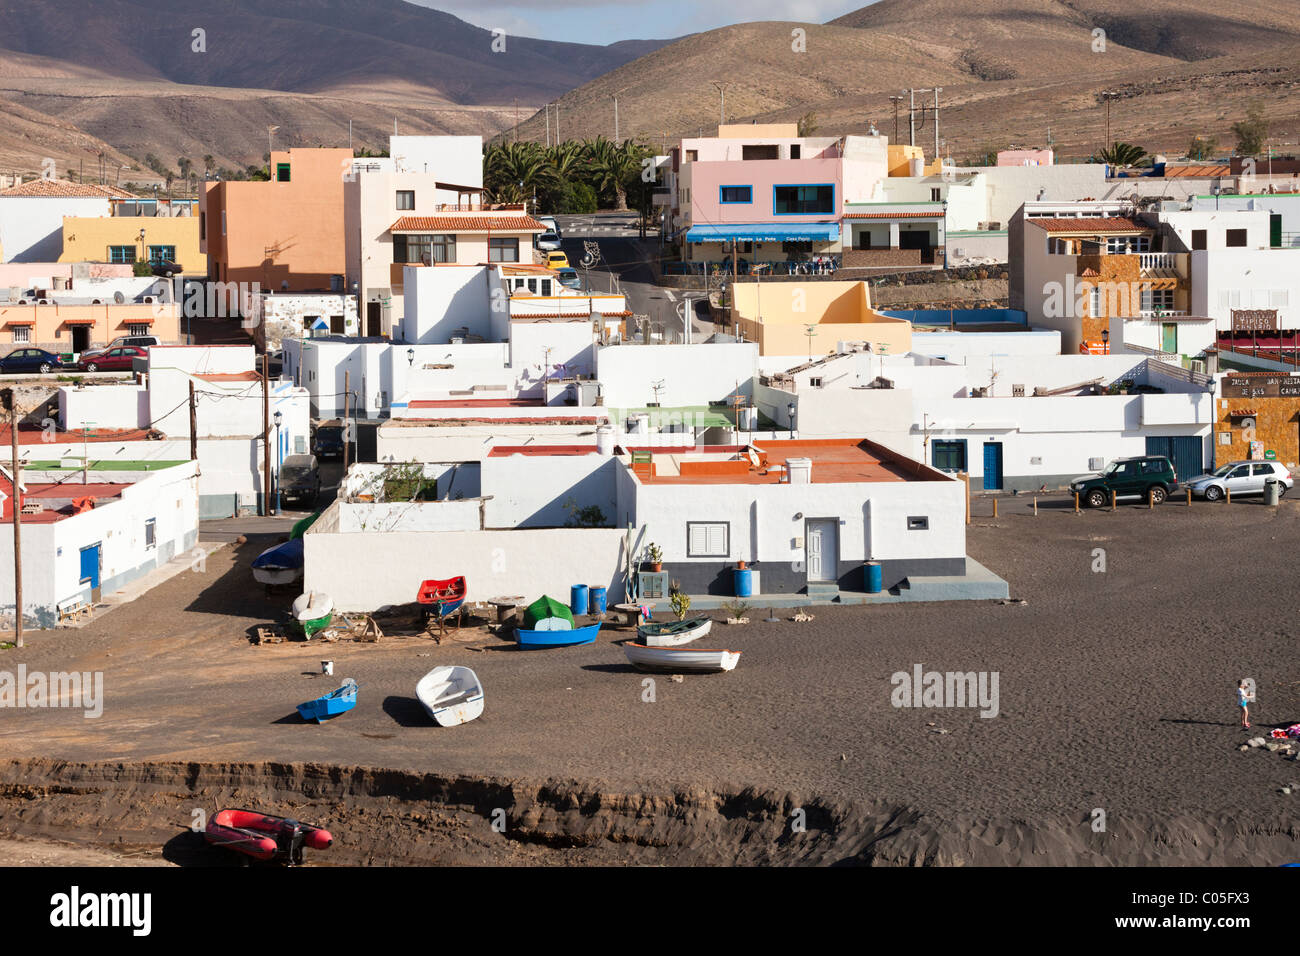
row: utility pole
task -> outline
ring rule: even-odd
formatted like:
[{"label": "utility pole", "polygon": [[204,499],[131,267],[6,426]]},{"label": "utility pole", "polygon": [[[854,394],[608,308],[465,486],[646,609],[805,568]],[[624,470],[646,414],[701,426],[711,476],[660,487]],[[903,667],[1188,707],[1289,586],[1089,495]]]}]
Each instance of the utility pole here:
[{"label": "utility pole", "polygon": [[939,113],[940,107],[939,95],[943,89],[937,87],[933,89],[934,97],[934,125],[935,147],[935,158],[938,159],[940,154],[940,142]]},{"label": "utility pole", "polygon": [[270,438],[269,391],[269,356],[264,352],[262,358],[263,416],[264,421],[263,440],[263,491],[264,509],[263,514],[268,517],[271,513],[271,475],[269,442]]},{"label": "utility pole", "polygon": [[1104,149],[1108,149],[1112,146],[1111,131],[1111,100],[1116,94],[1112,91],[1103,91],[1102,94],[1105,104],[1105,137]]},{"label": "utility pole", "polygon": [[21,514],[22,506],[20,470],[21,466],[18,447],[18,413],[16,389],[10,388],[6,390],[10,413],[12,467],[11,471],[12,483],[11,492],[14,556],[15,632],[15,645],[20,648],[24,646],[23,633],[23,609],[21,543]]},{"label": "utility pole", "polygon": [[614,140],[616,144],[621,141],[620,138],[619,113],[618,104],[618,93],[613,96],[614,102],[615,135]]},{"label": "utility pole", "polygon": [[720,83],[714,82],[712,85],[720,92],[720,127],[725,124],[725,89],[726,83]]},{"label": "utility pole", "polygon": [[915,146],[915,95],[916,91],[909,88],[909,145]]},{"label": "utility pole", "polygon": [[892,143],[897,143],[899,139],[899,111],[902,95],[889,97],[893,107],[894,131]]},{"label": "utility pole", "polygon": [[548,149],[551,147],[550,110],[550,104],[545,104],[546,145]]},{"label": "utility pole", "polygon": [[345,399],[343,429],[343,475],[346,479],[349,464],[349,456],[351,440],[350,405],[350,371],[345,371]]},{"label": "utility pole", "polygon": [[195,462],[198,458],[197,441],[197,423],[195,393],[192,378],[189,382],[189,400],[190,446],[190,460]]}]

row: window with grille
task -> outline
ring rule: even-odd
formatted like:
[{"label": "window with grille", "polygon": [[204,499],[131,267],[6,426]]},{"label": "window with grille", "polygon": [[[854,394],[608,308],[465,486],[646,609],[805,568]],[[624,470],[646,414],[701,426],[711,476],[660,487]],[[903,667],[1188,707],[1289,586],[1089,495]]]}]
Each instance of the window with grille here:
[{"label": "window with grille", "polygon": [[173,245],[150,245],[148,248],[150,264],[157,264],[163,262],[174,262],[176,258],[176,247]]},{"label": "window with grille", "polygon": [[153,549],[156,545],[156,519],[151,519],[146,520],[145,527],[145,545],[146,549]]},{"label": "window with grille", "polygon": [[134,336],[140,336],[149,335],[151,328],[149,324],[128,324],[128,334]]},{"label": "window with grille", "polygon": [[128,246],[111,246],[109,250],[110,254],[110,263],[115,264],[133,264],[136,260],[136,251],[134,246],[126,245]]},{"label": "window with grille", "polygon": [[20,344],[30,343],[31,339],[31,331],[30,327],[24,326],[15,326],[13,329],[12,342]]}]

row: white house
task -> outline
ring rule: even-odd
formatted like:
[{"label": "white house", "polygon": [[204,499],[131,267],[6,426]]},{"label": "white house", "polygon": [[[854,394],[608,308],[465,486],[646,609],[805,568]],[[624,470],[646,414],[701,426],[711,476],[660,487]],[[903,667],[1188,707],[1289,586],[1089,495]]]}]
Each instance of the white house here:
[{"label": "white house", "polygon": [[0,190],[0,262],[53,263],[58,261],[63,251],[63,221],[65,217],[107,217],[111,215],[111,200],[115,198],[135,198],[116,188],[92,184],[82,184],[48,178],[41,178]]},{"label": "white house", "polygon": [[[35,468],[23,472],[21,490],[24,621],[43,628],[57,624],[60,605],[94,602],[195,548],[198,536],[198,464],[187,461],[155,471],[113,471],[96,469],[71,474]],[[12,620],[14,581],[12,522],[5,519],[0,537],[0,606]],[[0,476],[6,515],[10,514],[12,485],[7,471]]]}]

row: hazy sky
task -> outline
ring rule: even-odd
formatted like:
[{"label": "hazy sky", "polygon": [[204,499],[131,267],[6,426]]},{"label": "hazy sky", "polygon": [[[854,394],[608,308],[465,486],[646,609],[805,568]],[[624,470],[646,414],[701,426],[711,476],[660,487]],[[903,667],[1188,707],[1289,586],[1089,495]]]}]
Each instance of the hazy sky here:
[{"label": "hazy sky", "polygon": [[676,37],[743,21],[776,20],[822,23],[869,4],[873,0],[752,0],[724,2],[713,0],[524,0],[409,0],[418,4],[446,11],[480,27],[505,30],[508,34],[603,45],[625,39],[652,39]]}]

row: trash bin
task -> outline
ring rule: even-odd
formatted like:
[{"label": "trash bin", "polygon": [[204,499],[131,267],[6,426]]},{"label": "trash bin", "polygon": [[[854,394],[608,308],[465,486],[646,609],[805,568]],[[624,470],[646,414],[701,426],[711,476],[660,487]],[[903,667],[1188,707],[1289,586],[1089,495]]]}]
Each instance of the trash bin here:
[{"label": "trash bin", "polygon": [[590,608],[589,609],[590,614],[602,617],[606,614],[607,606],[607,587],[594,585],[589,587]]},{"label": "trash bin", "polygon": [[1270,478],[1265,480],[1264,491],[1264,504],[1270,506],[1277,506],[1280,502],[1280,492],[1281,484],[1276,478]]},{"label": "trash bin", "polygon": [[752,569],[734,569],[734,586],[735,596],[739,598],[749,597],[753,596],[752,583]]},{"label": "trash bin", "polygon": [[589,588],[585,585],[573,585],[571,588],[571,595],[570,610],[575,615],[586,615],[588,612],[589,598]]},{"label": "trash bin", "polygon": [[883,588],[883,572],[882,565],[878,562],[868,562],[865,566],[865,584],[867,592],[873,594],[878,594],[882,592]]}]

